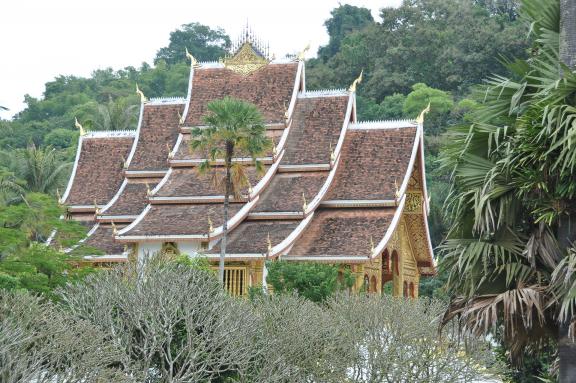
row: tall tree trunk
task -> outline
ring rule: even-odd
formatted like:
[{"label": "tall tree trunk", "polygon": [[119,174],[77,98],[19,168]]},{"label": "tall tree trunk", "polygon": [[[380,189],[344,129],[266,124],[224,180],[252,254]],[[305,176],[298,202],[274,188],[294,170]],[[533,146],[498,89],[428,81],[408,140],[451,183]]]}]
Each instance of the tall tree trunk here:
[{"label": "tall tree trunk", "polygon": [[226,173],[225,190],[224,201],[223,224],[223,235],[221,241],[220,247],[221,247],[220,253],[219,266],[219,280],[222,285],[224,285],[224,273],[225,259],[227,240],[227,236],[228,226],[227,224],[228,220],[229,198],[231,190],[231,165],[233,150],[233,145],[230,143],[226,143],[226,156],[225,163]]},{"label": "tall tree trunk", "polygon": [[[560,0],[560,57],[563,63],[573,70],[576,68],[576,0]],[[568,318],[566,322],[560,323],[559,328],[558,350],[559,360],[559,383],[576,382],[576,342],[569,337],[568,329],[572,318]],[[576,216],[572,214],[561,218],[559,232],[559,242],[562,249],[568,249],[576,240]]]},{"label": "tall tree trunk", "polygon": [[576,0],[560,0],[560,57],[563,63],[573,69],[576,67]]}]

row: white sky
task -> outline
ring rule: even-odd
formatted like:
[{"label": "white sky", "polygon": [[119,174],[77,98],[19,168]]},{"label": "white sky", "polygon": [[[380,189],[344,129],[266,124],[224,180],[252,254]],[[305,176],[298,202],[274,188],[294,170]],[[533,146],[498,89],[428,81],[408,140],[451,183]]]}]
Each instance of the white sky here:
[{"label": "white sky", "polygon": [[0,105],[10,108],[8,112],[0,112],[0,117],[7,118],[24,108],[23,99],[26,93],[40,98],[44,90],[44,84],[58,75],[89,76],[93,70],[110,67],[118,69],[128,66],[139,67],[143,61],[151,63],[158,49],[169,44],[169,33],[185,23],[198,22],[213,27],[222,27],[233,39],[240,33],[247,20],[255,33],[270,44],[271,52],[281,57],[288,53],[299,52],[309,41],[311,45],[310,55],[314,55],[319,45],[323,45],[329,40],[323,24],[330,16],[330,11],[342,2],[371,9],[373,17],[378,21],[379,9],[385,6],[398,6],[402,0],[202,0],[139,0],[14,0],[3,2],[0,8]]}]

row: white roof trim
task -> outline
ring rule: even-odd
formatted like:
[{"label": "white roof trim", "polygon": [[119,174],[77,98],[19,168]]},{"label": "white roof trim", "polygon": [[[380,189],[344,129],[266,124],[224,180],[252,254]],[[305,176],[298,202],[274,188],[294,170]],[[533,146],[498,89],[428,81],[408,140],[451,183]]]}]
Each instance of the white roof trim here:
[{"label": "white roof trim", "polygon": [[132,223],[124,228],[118,231],[118,236],[115,238],[117,238],[123,235],[123,234],[131,229],[138,224],[149,211],[153,205],[149,204],[146,207]]},{"label": "white roof trim", "polygon": [[406,197],[407,196],[403,195],[397,208],[395,212],[392,220],[383,238],[374,249],[370,257],[373,258],[377,257],[379,254],[383,252],[385,248],[392,236],[397,227],[401,217],[404,208]]},{"label": "white roof trim", "polygon": [[123,182],[118,190],[111,200],[101,209],[101,213],[103,213],[113,205],[118,199],[125,189],[128,182],[126,178],[124,178]]},{"label": "white roof trim", "polygon": [[398,206],[398,202],[395,200],[325,200],[321,202],[321,207],[338,208],[343,208],[354,207],[352,208],[361,207],[394,207]]},{"label": "white roof trim", "polygon": [[186,102],[186,98],[182,97],[159,97],[157,98],[150,98],[146,104],[147,105],[157,106],[158,105],[178,105],[185,104]]},{"label": "white roof trim", "polygon": [[252,220],[265,220],[286,219],[304,219],[304,212],[300,211],[275,211],[273,212],[253,212],[248,214],[247,219]]},{"label": "white roof trim", "polygon": [[396,129],[412,127],[416,127],[419,125],[412,120],[405,119],[403,120],[386,120],[366,121],[362,121],[351,124],[350,127],[351,130],[366,130],[389,129]]},{"label": "white roof trim", "polygon": [[195,70],[194,65],[190,65],[190,73],[189,77],[187,94],[185,103],[185,107],[183,112],[181,121],[186,121],[188,114],[191,100],[194,72]]},{"label": "white roof trim", "polygon": [[91,131],[86,133],[83,137],[88,139],[93,138],[113,138],[126,137],[130,138],[131,137],[135,137],[137,131],[133,130],[118,130],[116,131]]},{"label": "white roof trim", "polygon": [[278,244],[272,248],[269,255],[274,256],[285,254],[291,247],[295,241],[299,238],[314,216],[314,212],[311,212],[306,218],[302,220],[294,230],[282,241]]},{"label": "white roof trim", "polygon": [[59,202],[62,204],[64,204],[70,193],[76,174],[79,161],[82,148],[83,140],[83,136],[79,136],[79,138],[76,155],[72,171],[65,191]]},{"label": "white roof trim", "polygon": [[131,222],[139,216],[137,215],[98,215],[97,219],[103,221],[114,221]]},{"label": "white roof trim", "polygon": [[280,165],[278,171],[281,172],[298,172],[319,171],[326,171],[331,169],[331,164],[290,164],[288,165]]},{"label": "white roof trim", "polygon": [[296,261],[300,262],[304,261],[319,262],[325,261],[326,262],[363,262],[371,260],[369,257],[361,256],[334,255],[320,256],[288,256],[290,255],[281,258],[284,261]]},{"label": "white roof trim", "polygon": [[83,243],[91,236],[93,235],[100,225],[100,223],[95,223],[91,229],[87,232],[86,236],[82,239],[76,244],[68,248],[63,250],[64,253],[69,253],[80,246]]},{"label": "white roof trim", "polygon": [[[194,167],[199,166],[208,160],[204,158],[205,159],[173,159],[169,160],[170,165],[174,167]],[[246,163],[248,164],[253,162],[253,159],[250,157],[236,157],[232,159],[232,162],[239,163]],[[274,161],[274,157],[261,157],[256,160],[264,164],[272,164]],[[218,159],[209,162],[213,166],[222,166],[226,163],[224,159]]]},{"label": "white roof trim", "polygon": [[287,110],[287,117],[286,119],[287,123],[291,123],[296,102],[301,81],[303,74],[304,68],[304,64],[301,60],[298,64],[298,66],[295,78],[293,90],[291,98],[290,103]]},{"label": "white roof trim", "polygon": [[158,177],[162,177],[169,171],[167,170],[151,170],[153,171],[147,170],[126,170],[125,173],[126,177],[131,178],[137,178]]},{"label": "white roof trim", "polygon": [[141,129],[143,118],[143,114],[145,105],[141,104],[137,126],[135,138],[131,149],[127,159],[126,160],[125,164],[125,168],[126,170],[129,166],[131,162],[137,147],[139,140]]},{"label": "white roof trim", "polygon": [[[267,254],[263,253],[228,253],[226,254],[225,255],[225,259],[228,258],[248,259],[253,258],[265,258]],[[221,255],[217,254],[209,253],[211,254],[204,254],[203,256],[209,259],[219,259]]]},{"label": "white roof trim", "polygon": [[329,97],[348,96],[350,93],[346,89],[342,88],[335,89],[330,89],[312,90],[308,90],[304,92],[298,92],[298,98],[312,98]]},{"label": "white roof trim", "polygon": [[421,129],[417,129],[409,162],[406,173],[404,177],[403,181],[398,191],[398,196],[404,196],[408,187],[408,184],[412,173],[419,149],[421,142],[421,133],[422,133]]}]

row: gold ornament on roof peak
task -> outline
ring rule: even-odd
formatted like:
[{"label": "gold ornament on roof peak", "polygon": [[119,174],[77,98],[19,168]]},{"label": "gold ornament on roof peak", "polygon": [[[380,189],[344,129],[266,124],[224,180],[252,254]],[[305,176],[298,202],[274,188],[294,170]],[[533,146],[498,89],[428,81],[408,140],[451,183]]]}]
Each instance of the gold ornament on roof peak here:
[{"label": "gold ornament on roof peak", "polygon": [[114,222],[112,221],[111,223],[113,231],[113,235],[115,236],[119,233],[118,232],[117,228]]},{"label": "gold ornament on roof peak", "polygon": [[190,60],[192,68],[193,67],[198,67],[199,65],[198,61],[196,60],[192,54],[191,55],[187,48],[188,47],[185,47],[185,51],[186,57]]},{"label": "gold ornament on roof peak", "polygon": [[303,61],[305,60],[305,56],[307,52],[310,48],[310,43],[308,43],[304,48],[302,51],[300,51],[297,57],[297,58],[299,61]]},{"label": "gold ornament on roof peak", "polygon": [[267,238],[267,251],[269,255],[272,251],[272,244],[270,236],[270,233],[268,233]]},{"label": "gold ornament on roof peak", "polygon": [[250,75],[265,66],[269,63],[268,59],[258,53],[250,42],[244,42],[235,54],[231,57],[224,58],[223,63],[226,68],[231,70],[244,76]]},{"label": "gold ornament on roof peak", "polygon": [[304,192],[302,192],[303,207],[301,208],[303,208],[303,212],[305,213],[307,209],[308,205],[307,204],[306,198]]},{"label": "gold ornament on roof peak", "polygon": [[147,196],[151,196],[152,195],[152,191],[151,190],[148,182],[145,183],[145,184],[147,192]]},{"label": "gold ornament on roof peak", "polygon": [[75,116],[75,127],[79,129],[80,133],[80,136],[84,136],[86,133],[86,132],[83,127],[79,122]]},{"label": "gold ornament on roof peak", "polygon": [[373,236],[370,237],[370,242],[371,252],[373,253],[375,249],[374,241],[373,240]]},{"label": "gold ornament on roof peak", "polygon": [[424,122],[424,116],[428,113],[430,112],[431,106],[430,102],[429,102],[426,108],[423,109],[420,113],[416,119],[416,122],[419,124],[423,124]]},{"label": "gold ornament on roof peak", "polygon": [[357,85],[362,82],[363,76],[363,70],[362,68],[360,75],[354,80],[349,89],[350,92],[356,92]]},{"label": "gold ornament on roof peak", "polygon": [[136,86],[136,93],[140,96],[141,102],[142,103],[148,102],[147,101],[147,99],[142,91],[139,88],[137,83]]},{"label": "gold ornament on roof peak", "polygon": [[212,218],[208,217],[208,223],[209,233],[212,233],[214,230],[213,224],[211,219]]}]

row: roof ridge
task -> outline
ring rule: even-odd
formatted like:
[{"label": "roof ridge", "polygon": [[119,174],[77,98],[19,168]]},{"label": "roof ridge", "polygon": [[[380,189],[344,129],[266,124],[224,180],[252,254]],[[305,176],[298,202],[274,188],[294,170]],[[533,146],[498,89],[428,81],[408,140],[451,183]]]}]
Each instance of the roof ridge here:
[{"label": "roof ridge", "polygon": [[136,130],[112,130],[108,131],[89,131],[83,136],[81,137],[86,138],[103,138],[126,137],[134,137],[136,134]]},{"label": "roof ridge", "polygon": [[389,120],[376,120],[358,121],[350,124],[350,129],[389,129],[400,128],[417,127],[418,124],[412,119],[393,119]]},{"label": "roof ridge", "polygon": [[147,104],[160,104],[179,103],[185,103],[187,98],[183,97],[179,97],[173,96],[175,97],[158,97],[150,98]]},{"label": "roof ridge", "polygon": [[350,93],[344,88],[333,88],[330,89],[307,90],[303,92],[302,91],[298,92],[298,96],[306,98],[307,97],[313,98],[315,97],[319,97],[342,96],[346,96]]}]

